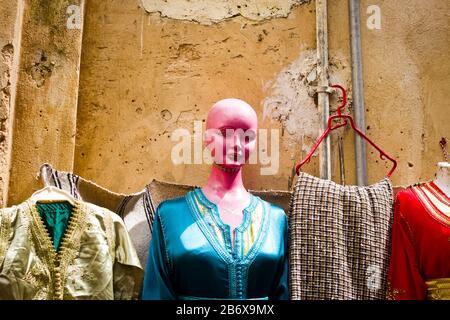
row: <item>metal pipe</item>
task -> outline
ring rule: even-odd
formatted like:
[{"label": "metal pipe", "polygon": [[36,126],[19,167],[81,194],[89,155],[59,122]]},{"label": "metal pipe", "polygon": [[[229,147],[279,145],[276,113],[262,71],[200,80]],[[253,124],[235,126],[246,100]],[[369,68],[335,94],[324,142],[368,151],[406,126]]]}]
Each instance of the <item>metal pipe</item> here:
[{"label": "metal pipe", "polygon": [[[360,20],[360,0],[349,0],[349,11],[350,33],[352,68],[352,85],[354,113],[355,122],[358,128],[365,133],[365,111],[364,100],[361,49]],[[366,147],[365,141],[358,135],[355,135],[355,149],[357,186],[367,185],[367,170]]]},{"label": "metal pipe", "polygon": [[[316,0],[316,31],[317,53],[317,64],[318,86],[321,87],[328,87],[328,41],[327,18],[327,0]],[[331,164],[330,139],[328,136],[319,148],[319,167],[320,177],[327,180],[331,179]],[[318,93],[318,109],[320,117],[320,128],[321,132],[325,131],[327,127],[327,122],[329,115],[329,93],[321,89]]]},{"label": "metal pipe", "polygon": [[339,137],[338,144],[339,155],[340,173],[340,183],[341,185],[345,185],[346,184],[345,177],[345,170],[344,155],[343,138],[341,137]]}]

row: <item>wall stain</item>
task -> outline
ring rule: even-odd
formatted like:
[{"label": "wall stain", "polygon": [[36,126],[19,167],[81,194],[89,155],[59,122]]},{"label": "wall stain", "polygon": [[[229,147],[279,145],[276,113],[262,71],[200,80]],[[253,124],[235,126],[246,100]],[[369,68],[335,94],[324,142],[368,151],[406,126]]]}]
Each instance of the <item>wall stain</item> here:
[{"label": "wall stain", "polygon": [[31,67],[28,68],[27,73],[31,76],[35,83],[38,88],[44,85],[46,79],[50,78],[50,77],[55,66],[54,62],[49,60],[47,53],[43,50],[38,50],[33,63],[32,63]]}]

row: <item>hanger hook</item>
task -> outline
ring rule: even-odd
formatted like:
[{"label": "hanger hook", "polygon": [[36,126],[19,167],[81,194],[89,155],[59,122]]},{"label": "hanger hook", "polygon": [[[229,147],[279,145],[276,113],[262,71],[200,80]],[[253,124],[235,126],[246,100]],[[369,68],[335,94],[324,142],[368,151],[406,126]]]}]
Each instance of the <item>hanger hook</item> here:
[{"label": "hanger hook", "polygon": [[342,114],[342,109],[345,108],[345,107],[347,103],[347,94],[346,90],[343,86],[336,84],[332,84],[334,85],[330,85],[330,87],[336,88],[340,90],[342,94],[342,101],[341,105],[337,108],[337,114],[340,115]]},{"label": "hanger hook", "polygon": [[52,170],[52,166],[50,164],[46,163],[45,163],[43,164],[42,164],[39,171],[38,176],[43,182],[45,187],[50,186],[48,174],[48,169]]}]

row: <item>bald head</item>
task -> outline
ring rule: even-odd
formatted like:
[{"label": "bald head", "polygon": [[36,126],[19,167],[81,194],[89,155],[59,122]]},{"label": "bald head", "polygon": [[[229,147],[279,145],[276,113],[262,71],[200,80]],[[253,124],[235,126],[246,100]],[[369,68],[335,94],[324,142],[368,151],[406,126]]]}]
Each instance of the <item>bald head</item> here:
[{"label": "bald head", "polygon": [[247,129],[257,129],[257,116],[255,111],[249,104],[242,100],[234,98],[228,98],[219,101],[214,104],[210,110],[206,122],[206,129],[215,129],[223,127],[227,127]]}]

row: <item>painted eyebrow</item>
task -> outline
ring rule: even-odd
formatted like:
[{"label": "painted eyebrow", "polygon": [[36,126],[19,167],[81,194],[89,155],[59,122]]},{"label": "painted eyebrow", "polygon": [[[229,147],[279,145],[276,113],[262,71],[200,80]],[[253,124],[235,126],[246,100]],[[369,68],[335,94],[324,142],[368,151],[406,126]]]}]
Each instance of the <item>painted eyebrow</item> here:
[{"label": "painted eyebrow", "polygon": [[229,129],[238,130],[236,129],[241,129],[245,131],[250,130],[255,131],[254,129],[250,127],[246,128],[240,128],[242,127],[236,128],[232,126],[223,126],[216,129],[219,129],[217,130]]}]

